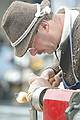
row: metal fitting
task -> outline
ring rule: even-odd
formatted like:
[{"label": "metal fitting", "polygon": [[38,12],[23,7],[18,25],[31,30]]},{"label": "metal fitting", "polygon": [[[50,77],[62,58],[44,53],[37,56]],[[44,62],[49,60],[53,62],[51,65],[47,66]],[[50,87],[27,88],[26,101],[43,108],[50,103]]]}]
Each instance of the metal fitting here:
[{"label": "metal fitting", "polygon": [[42,91],[46,90],[45,91],[49,88],[47,87],[39,87],[41,88],[37,88],[33,93],[32,98],[32,102],[31,100],[32,105],[36,110],[41,111],[42,111],[42,106],[40,102],[41,101],[40,98]]}]

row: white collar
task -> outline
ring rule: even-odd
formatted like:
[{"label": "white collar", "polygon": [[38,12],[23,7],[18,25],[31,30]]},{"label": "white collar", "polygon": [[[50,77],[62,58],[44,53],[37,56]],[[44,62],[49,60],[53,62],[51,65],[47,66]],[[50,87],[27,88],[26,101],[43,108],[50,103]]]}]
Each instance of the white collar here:
[{"label": "white collar", "polygon": [[[72,10],[65,7],[66,8],[62,8],[65,13],[64,25],[62,34],[61,41],[58,48],[59,49],[61,44],[65,41],[68,36],[70,32],[70,17],[72,18],[72,22],[71,20],[72,26],[71,27],[73,27],[74,22],[79,13],[77,10]],[[60,11],[62,9],[57,10]]]}]

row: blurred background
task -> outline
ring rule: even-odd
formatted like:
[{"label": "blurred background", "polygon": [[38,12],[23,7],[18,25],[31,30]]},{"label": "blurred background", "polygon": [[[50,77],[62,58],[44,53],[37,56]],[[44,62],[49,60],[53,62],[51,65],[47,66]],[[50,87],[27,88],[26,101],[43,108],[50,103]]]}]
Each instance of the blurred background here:
[{"label": "blurred background", "polygon": [[[42,72],[41,71],[47,67],[52,65],[55,61],[53,61],[53,57],[56,57],[53,55],[38,55],[35,57],[30,56],[29,52],[28,54],[27,52],[26,55],[24,57],[20,58],[14,56],[14,52],[12,47],[11,47],[9,42],[8,42],[7,38],[3,32],[0,26],[0,119],[1,120],[30,120],[29,115],[29,110],[30,106],[29,104],[25,105],[21,105],[16,102],[16,93],[18,93],[20,91],[27,91],[29,85],[27,81],[29,76],[29,73],[33,72],[38,75]],[[54,12],[61,6],[66,6],[71,8],[76,7],[80,7],[80,0],[51,0],[51,7],[53,12]],[[0,0],[0,25],[1,27],[1,20],[3,15],[7,8],[11,3],[14,0]],[[24,0],[22,1],[33,3],[39,2],[37,3],[39,3],[43,0]],[[42,113],[39,113],[39,119],[41,120],[42,118]]]}]

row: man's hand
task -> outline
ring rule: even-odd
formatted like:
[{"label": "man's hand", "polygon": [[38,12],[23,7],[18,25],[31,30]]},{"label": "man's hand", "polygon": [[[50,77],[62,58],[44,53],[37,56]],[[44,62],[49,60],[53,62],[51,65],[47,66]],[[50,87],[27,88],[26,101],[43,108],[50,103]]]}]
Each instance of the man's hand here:
[{"label": "man's hand", "polygon": [[[62,71],[59,71],[53,78],[50,79],[52,81],[52,88],[58,87],[60,84],[62,80]],[[52,80],[51,79],[52,79]]]},{"label": "man's hand", "polygon": [[51,84],[45,79],[40,76],[40,77],[34,74],[33,73],[30,77],[31,81],[30,79],[29,82],[30,86],[28,92],[30,93],[35,91],[35,89],[42,87],[44,87],[51,88]]},{"label": "man's hand", "polygon": [[52,88],[57,87],[59,86],[61,81],[61,77],[62,71],[59,71],[56,75],[53,69],[49,68],[45,70],[44,70],[41,75],[41,78],[45,79],[45,80],[49,81],[50,85],[51,83]]},{"label": "man's hand", "polygon": [[32,73],[32,74],[29,75],[28,81],[30,85],[30,86],[27,92],[20,92],[17,97],[16,99],[18,103],[27,103],[31,101],[32,95],[36,89],[41,88],[39,87],[51,88],[51,87],[50,83],[46,80]]},{"label": "man's hand", "polygon": [[16,100],[18,101],[16,102],[22,103],[26,103],[31,101],[31,99],[33,92],[37,89],[41,87],[50,88],[54,88],[59,86],[61,81],[61,79],[62,71],[59,71],[55,76],[55,71],[54,73],[53,69],[49,68],[50,69],[46,69],[46,70],[42,72],[41,76],[38,76],[34,74],[33,73],[29,75],[28,81],[30,85],[29,89],[28,89],[27,93],[25,92],[20,92],[18,95]]}]

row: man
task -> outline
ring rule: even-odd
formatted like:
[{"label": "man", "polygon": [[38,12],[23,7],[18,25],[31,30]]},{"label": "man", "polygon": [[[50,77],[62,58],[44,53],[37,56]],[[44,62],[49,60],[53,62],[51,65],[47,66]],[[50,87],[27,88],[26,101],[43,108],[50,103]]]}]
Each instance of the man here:
[{"label": "man", "polygon": [[[80,33],[79,35],[80,29],[80,25],[79,27],[80,21],[80,17],[79,10],[69,10],[66,8],[60,9],[56,14],[52,14],[48,6],[49,6],[49,4],[48,0],[43,0],[41,4],[42,5],[36,4],[31,4],[18,1],[13,2],[7,10],[3,17],[2,22],[2,26],[5,31],[6,32],[12,46],[14,47],[15,53],[18,57],[22,57],[26,52],[28,49],[30,53],[30,54],[34,56],[37,54],[46,53],[51,54],[54,52],[55,52],[58,62],[58,64],[54,67],[47,68],[45,71],[43,71],[40,77],[33,75],[32,80],[30,84],[35,83],[37,87],[37,85],[38,81],[39,83],[38,79],[43,82],[42,86],[48,87],[51,88],[58,87],[61,81],[60,76],[61,78],[61,72],[63,71],[63,79],[64,87],[70,89],[79,89],[80,87],[80,38],[79,40]],[[48,83],[45,83],[45,78],[47,82],[48,80]],[[35,81],[36,78],[36,82],[32,82]],[[60,73],[60,74],[58,73],[59,71]]]}]

